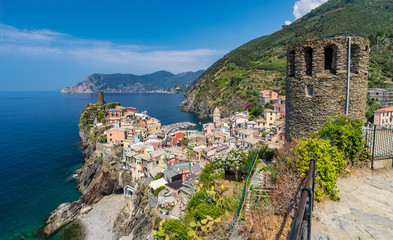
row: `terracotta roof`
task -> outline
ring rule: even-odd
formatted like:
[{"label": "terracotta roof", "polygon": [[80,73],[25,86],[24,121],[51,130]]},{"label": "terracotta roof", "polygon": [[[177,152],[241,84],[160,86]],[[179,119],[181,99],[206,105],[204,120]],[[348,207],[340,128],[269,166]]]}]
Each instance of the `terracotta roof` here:
[{"label": "terracotta roof", "polygon": [[377,111],[385,112],[388,111],[393,111],[393,106],[391,107],[389,107],[376,110]]}]

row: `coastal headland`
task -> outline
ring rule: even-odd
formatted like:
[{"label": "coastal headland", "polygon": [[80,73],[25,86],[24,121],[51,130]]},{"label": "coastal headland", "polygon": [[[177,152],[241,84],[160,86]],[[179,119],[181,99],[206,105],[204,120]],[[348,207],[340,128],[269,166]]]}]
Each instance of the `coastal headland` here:
[{"label": "coastal headland", "polygon": [[[107,239],[107,237],[117,239],[126,235],[151,234],[152,226],[148,224],[151,216],[145,213],[144,209],[147,205],[147,188],[143,180],[137,180],[130,169],[125,169],[123,145],[109,139],[103,141],[106,132],[119,127],[119,122],[113,123],[117,117],[112,118],[110,114],[114,113],[116,108],[121,108],[119,103],[106,103],[102,104],[88,104],[81,114],[79,125],[83,158],[85,162],[80,170],[74,171],[77,178],[77,188],[83,194],[77,201],[64,203],[51,213],[47,219],[44,227],[39,231],[39,235],[47,238],[57,233],[66,226],[78,224],[81,228],[83,239]],[[161,134],[165,135],[177,130],[196,126],[196,124],[188,122],[182,122],[160,127],[157,118],[150,124],[151,117],[144,113],[140,113],[134,108],[128,108],[129,113],[124,115],[123,127],[127,128],[128,136],[124,136],[121,141],[125,141],[128,145],[132,138],[132,143],[155,142],[159,139],[163,140]],[[123,194],[124,188],[132,182],[138,183],[138,189],[127,205]],[[143,223],[138,226],[138,222]],[[139,129],[142,125],[143,130]]]}]

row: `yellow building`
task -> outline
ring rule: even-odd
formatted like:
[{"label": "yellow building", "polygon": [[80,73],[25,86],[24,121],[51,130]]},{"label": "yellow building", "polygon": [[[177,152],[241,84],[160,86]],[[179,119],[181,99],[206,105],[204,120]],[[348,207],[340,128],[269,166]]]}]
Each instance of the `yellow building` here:
[{"label": "yellow building", "polygon": [[269,109],[265,109],[264,112],[264,117],[266,121],[266,129],[269,130],[271,129],[271,127],[276,120],[277,119],[279,118],[279,114],[273,110]]},{"label": "yellow building", "polygon": [[266,129],[266,120],[263,118],[259,118],[255,120],[257,123],[256,127],[259,129]]}]

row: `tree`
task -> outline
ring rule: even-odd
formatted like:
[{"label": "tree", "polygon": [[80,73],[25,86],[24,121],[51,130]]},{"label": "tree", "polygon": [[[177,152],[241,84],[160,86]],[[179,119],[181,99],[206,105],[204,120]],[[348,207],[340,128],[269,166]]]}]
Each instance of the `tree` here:
[{"label": "tree", "polygon": [[378,103],[376,102],[374,98],[372,98],[367,100],[367,109],[368,109],[366,113],[365,114],[366,117],[368,121],[371,121],[372,117],[373,119],[374,113],[375,111],[383,107]]},{"label": "tree", "polygon": [[247,155],[243,150],[239,149],[237,150],[231,150],[225,157],[225,158],[221,157],[213,158],[212,162],[216,169],[224,169],[225,171],[226,172],[233,171],[237,169],[241,170],[240,171],[248,168],[248,159]]}]

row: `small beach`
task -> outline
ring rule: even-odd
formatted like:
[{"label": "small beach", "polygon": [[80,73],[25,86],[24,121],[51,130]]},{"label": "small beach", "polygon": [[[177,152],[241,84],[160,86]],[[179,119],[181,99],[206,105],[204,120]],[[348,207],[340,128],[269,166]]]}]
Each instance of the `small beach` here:
[{"label": "small beach", "polygon": [[86,214],[78,216],[77,219],[82,224],[84,236],[84,240],[113,239],[114,235],[113,231],[113,225],[116,218],[118,214],[123,208],[125,203],[124,200],[124,196],[121,194],[114,194],[105,197],[93,206],[93,209]]}]

